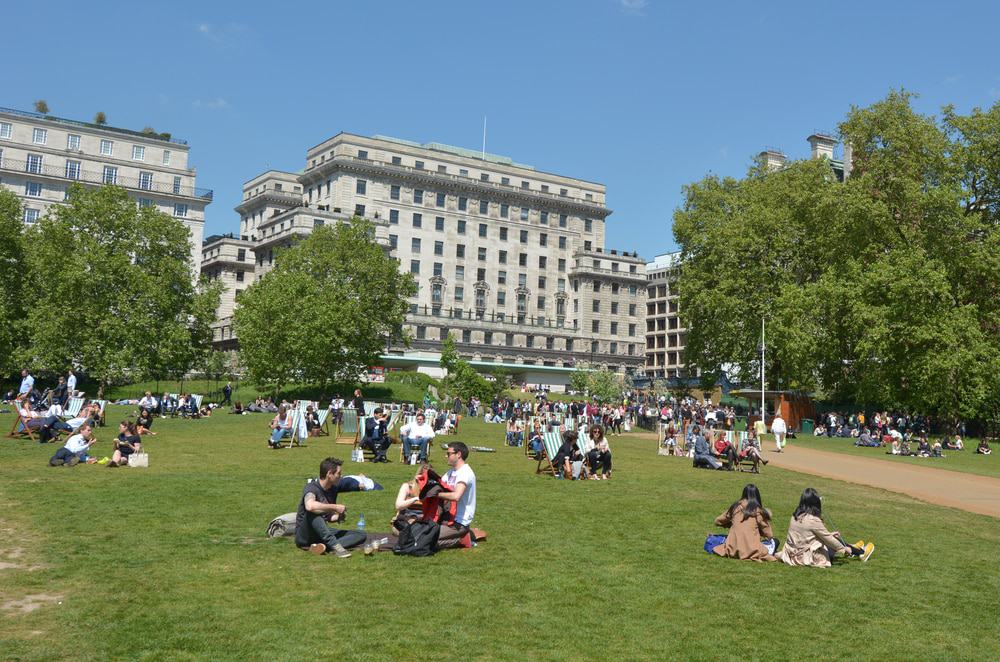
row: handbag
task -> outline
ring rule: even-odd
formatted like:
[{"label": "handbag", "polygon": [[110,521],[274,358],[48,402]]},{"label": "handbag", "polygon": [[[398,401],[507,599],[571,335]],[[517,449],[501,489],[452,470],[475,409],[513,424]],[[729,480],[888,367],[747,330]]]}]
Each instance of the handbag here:
[{"label": "handbag", "polygon": [[362,448],[353,448],[352,451],[352,461],[358,463],[364,463],[364,454]]},{"label": "handbag", "polygon": [[139,467],[148,468],[149,464],[148,455],[147,453],[131,453],[128,458],[128,467]]}]

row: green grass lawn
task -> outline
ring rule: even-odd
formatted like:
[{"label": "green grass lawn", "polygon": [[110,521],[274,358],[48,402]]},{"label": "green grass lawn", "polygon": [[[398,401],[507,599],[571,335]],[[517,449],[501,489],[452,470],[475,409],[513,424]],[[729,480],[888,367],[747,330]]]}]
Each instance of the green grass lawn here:
[{"label": "green grass lawn", "polygon": [[[800,435],[788,443],[816,449],[891,461],[1000,478],[1000,462],[997,455],[982,456],[975,453],[975,448],[979,440],[967,439],[965,451],[943,451],[944,458],[927,458],[895,456],[887,453],[888,447],[854,447],[855,439],[818,437]],[[769,434],[764,445],[766,451],[774,448],[773,438]],[[1000,451],[996,444],[991,444],[996,453]],[[916,450],[915,443],[910,449]]]},{"label": "green grass lawn", "polygon": [[[995,597],[1000,587],[994,552],[1000,542],[1000,526],[995,519],[922,503],[901,495],[769,468],[754,478],[774,516],[780,538],[803,487],[814,486],[824,495],[827,510],[848,537],[876,540],[878,548],[870,563],[849,562],[824,570],[732,561],[706,555],[701,547],[715,517],[737,497],[750,475],[694,470],[686,459],[657,457],[654,441],[626,436],[611,439],[617,473],[612,481],[577,483],[538,477],[521,450],[502,447],[503,426],[465,420],[459,440],[497,448],[497,453],[474,453],[470,460],[479,480],[476,523],[490,538],[474,550],[443,552],[431,558],[316,557],[296,550],[289,539],[266,540],[263,529],[272,517],[295,509],[305,480],[328,454],[349,458],[349,449],[320,437],[301,449],[271,451],[264,447],[266,416],[217,415],[205,421],[157,420],[158,437],[149,439],[150,469],[45,466],[55,447],[5,439],[0,442],[0,561],[20,567],[0,569],[0,657],[7,659],[300,659],[323,656],[357,659],[413,659],[427,655],[484,659],[669,659],[761,659],[848,656],[870,659],[997,659],[1000,649],[995,633]],[[370,530],[387,529],[397,486],[412,473],[410,466],[347,464],[347,472],[368,471],[386,491],[344,495],[352,525],[363,510]],[[38,610],[24,614],[3,606],[29,595],[52,596]],[[111,427],[99,431],[101,453],[109,453]],[[111,407],[108,422],[121,418],[129,409]],[[431,458],[443,466],[440,449]]]}]

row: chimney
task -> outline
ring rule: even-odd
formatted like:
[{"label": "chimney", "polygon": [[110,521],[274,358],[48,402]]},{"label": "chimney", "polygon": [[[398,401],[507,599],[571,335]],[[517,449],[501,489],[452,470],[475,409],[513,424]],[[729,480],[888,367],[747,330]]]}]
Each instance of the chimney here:
[{"label": "chimney", "polygon": [[825,156],[828,159],[833,160],[833,151],[837,140],[827,135],[819,133],[815,133],[806,138],[811,146],[811,158],[817,159]]},{"label": "chimney", "polygon": [[779,150],[773,148],[769,148],[759,154],[760,157],[764,159],[768,171],[774,171],[784,168],[787,162],[787,157]]}]

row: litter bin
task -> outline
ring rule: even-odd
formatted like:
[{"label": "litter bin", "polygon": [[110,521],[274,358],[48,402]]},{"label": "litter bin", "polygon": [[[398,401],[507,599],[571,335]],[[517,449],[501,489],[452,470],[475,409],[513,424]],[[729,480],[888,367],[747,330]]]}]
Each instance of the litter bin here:
[{"label": "litter bin", "polygon": [[814,431],[815,427],[815,423],[813,419],[801,419],[801,430],[802,434],[807,435],[812,435]]}]

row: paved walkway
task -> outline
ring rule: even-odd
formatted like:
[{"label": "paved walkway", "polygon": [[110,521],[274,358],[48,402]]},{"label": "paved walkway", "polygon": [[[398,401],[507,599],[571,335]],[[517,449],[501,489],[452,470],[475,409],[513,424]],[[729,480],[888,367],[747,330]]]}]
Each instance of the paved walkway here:
[{"label": "paved walkway", "polygon": [[[771,462],[770,466],[875,487],[908,495],[927,502],[1000,518],[1000,479],[972,474],[912,465],[875,458],[862,457],[796,446],[792,440],[781,454],[765,448],[765,457]],[[654,434],[642,432],[636,435],[643,438],[656,439]]]}]

